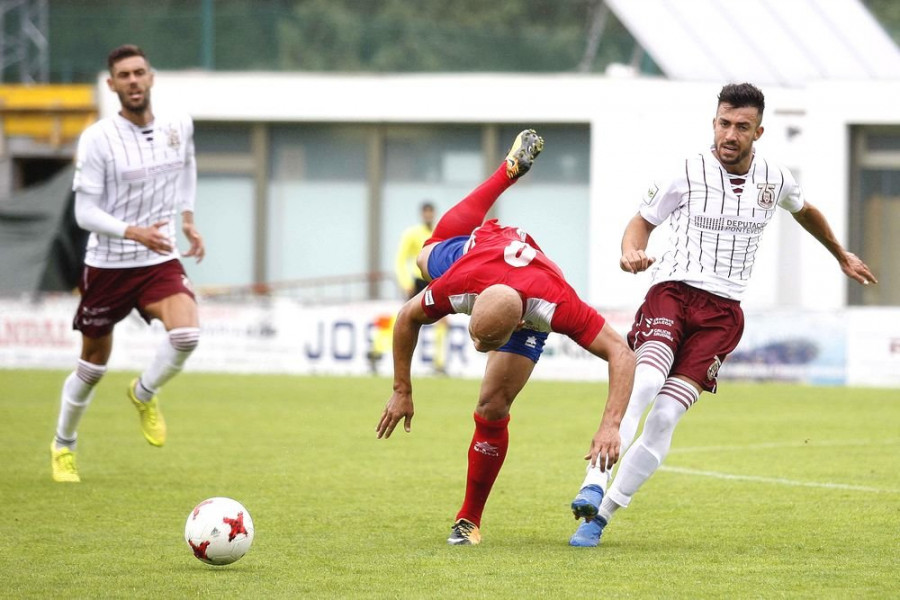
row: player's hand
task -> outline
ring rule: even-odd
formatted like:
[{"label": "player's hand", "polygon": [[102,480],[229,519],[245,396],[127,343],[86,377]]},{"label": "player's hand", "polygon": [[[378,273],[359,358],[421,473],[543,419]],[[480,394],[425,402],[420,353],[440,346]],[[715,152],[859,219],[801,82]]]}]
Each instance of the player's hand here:
[{"label": "player's hand", "polygon": [[183,223],[183,232],[191,247],[184,254],[185,257],[195,257],[197,263],[201,262],[205,255],[205,247],[203,239],[193,223]]},{"label": "player's hand", "polygon": [[173,248],[172,244],[167,234],[161,230],[169,222],[166,220],[155,223],[149,227],[129,226],[126,229],[124,238],[136,241],[151,250],[161,254],[168,254],[172,252]]},{"label": "player's hand", "polygon": [[410,393],[406,393],[394,392],[384,408],[379,422],[376,429],[378,439],[390,437],[396,427],[402,419],[404,422],[404,429],[408,434],[411,429],[411,423],[414,413],[412,397]]},{"label": "player's hand", "polygon": [[840,263],[843,272],[849,277],[864,285],[873,284],[878,284],[877,280],[866,264],[853,253],[844,251],[844,260]]},{"label": "player's hand", "polygon": [[596,432],[591,442],[590,448],[584,459],[590,461],[591,467],[599,467],[602,473],[612,469],[616,462],[618,461],[621,449],[621,439],[617,428],[605,427],[601,425],[600,429]]},{"label": "player's hand", "polygon": [[648,257],[644,250],[628,250],[620,257],[620,268],[624,271],[634,274],[647,270],[656,260],[654,257]]}]

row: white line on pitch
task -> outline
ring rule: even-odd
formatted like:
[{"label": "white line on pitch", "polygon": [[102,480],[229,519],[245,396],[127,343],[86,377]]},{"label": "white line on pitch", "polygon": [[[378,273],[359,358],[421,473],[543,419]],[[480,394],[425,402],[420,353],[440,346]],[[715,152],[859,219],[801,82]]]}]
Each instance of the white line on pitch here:
[{"label": "white line on pitch", "polygon": [[787,442],[774,442],[738,445],[700,446],[677,448],[672,448],[668,454],[682,454],[707,452],[740,451],[759,449],[794,448],[819,447],[871,446],[894,445],[900,443],[900,438],[896,438],[879,441],[867,440],[832,440],[812,441],[808,440]]},{"label": "white line on pitch", "polygon": [[728,480],[750,481],[754,482],[806,487],[822,488],[877,493],[886,493],[893,494],[900,493],[900,490],[877,488],[825,482],[806,482],[787,479],[745,475],[739,475],[710,471],[705,471],[673,466],[660,466],[659,470],[681,474],[702,476]]}]

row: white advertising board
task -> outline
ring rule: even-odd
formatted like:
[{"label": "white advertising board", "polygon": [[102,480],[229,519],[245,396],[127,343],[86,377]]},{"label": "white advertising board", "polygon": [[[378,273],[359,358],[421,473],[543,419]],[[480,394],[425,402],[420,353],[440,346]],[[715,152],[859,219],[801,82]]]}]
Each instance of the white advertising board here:
[{"label": "white advertising board", "polygon": [[[186,365],[186,371],[211,372],[353,375],[391,375],[390,336],[389,322],[400,307],[400,302],[369,302],[328,306],[305,306],[288,299],[266,299],[243,302],[200,301],[201,343]],[[747,312],[744,338],[719,373],[722,379],[772,380],[816,384],[841,384],[900,387],[900,308],[811,311],[796,310]],[[44,296],[40,300],[0,299],[0,368],[72,369],[80,351],[80,334],[70,327],[77,296]],[[608,380],[607,363],[594,357],[563,335],[551,335],[532,377],[536,379],[598,381]],[[111,369],[139,371],[147,366],[159,344],[167,342],[159,321],[149,326],[134,312],[115,328],[113,353],[109,365]],[[467,332],[468,316],[450,316],[444,342],[446,375],[479,379],[483,372],[486,357],[474,350]],[[432,375],[436,338],[433,326],[422,329],[412,367],[415,376]],[[625,335],[634,316],[622,310],[603,313],[613,327]],[[376,361],[371,358],[373,349],[383,355]]]},{"label": "white advertising board", "polygon": [[862,308],[849,311],[847,322],[848,383],[852,385],[887,387],[900,387],[900,308]]}]

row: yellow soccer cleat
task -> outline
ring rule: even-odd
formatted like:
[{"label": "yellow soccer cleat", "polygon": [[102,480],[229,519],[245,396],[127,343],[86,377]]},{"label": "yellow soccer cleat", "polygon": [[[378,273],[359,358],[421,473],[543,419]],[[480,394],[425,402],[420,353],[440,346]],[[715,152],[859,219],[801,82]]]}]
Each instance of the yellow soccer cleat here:
[{"label": "yellow soccer cleat", "polygon": [[543,149],[544,141],[533,129],[527,129],[518,134],[506,158],[506,172],[507,176],[510,180],[514,180],[520,177],[529,171],[532,166],[534,161]]},{"label": "yellow soccer cleat", "polygon": [[137,377],[131,383],[128,388],[128,396],[138,411],[140,416],[142,433],[146,439],[151,445],[159,447],[165,443],[166,435],[166,426],[164,418],[159,407],[159,403],[156,396],[147,402],[143,402],[138,399],[134,391],[138,381]]},{"label": "yellow soccer cleat", "polygon": [[478,545],[481,541],[481,537],[479,529],[475,524],[465,519],[460,518],[454,524],[451,529],[451,534],[447,541],[451,545]]},{"label": "yellow soccer cleat", "polygon": [[61,482],[76,483],[80,481],[75,462],[75,455],[73,451],[67,447],[57,449],[54,442],[51,442],[51,456],[52,476],[54,481]]}]

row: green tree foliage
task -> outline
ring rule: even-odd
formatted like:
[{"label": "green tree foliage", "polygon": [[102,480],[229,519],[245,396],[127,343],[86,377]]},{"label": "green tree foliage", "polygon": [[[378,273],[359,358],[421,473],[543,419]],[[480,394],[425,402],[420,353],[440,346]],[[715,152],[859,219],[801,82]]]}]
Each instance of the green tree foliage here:
[{"label": "green tree foliage", "polygon": [[895,0],[863,0],[863,3],[880,23],[885,30],[893,39],[896,43],[900,44],[900,3]]},{"label": "green tree foliage", "polygon": [[[584,59],[594,17],[603,0],[153,0],[49,0],[51,79],[57,82],[92,81],[103,68],[108,50],[122,43],[135,43],[145,48],[157,69],[213,68],[217,70],[246,70],[344,72],[569,72],[577,70]],[[632,63],[636,47],[634,39],[612,14],[608,15],[595,53],[588,53],[587,71],[601,72],[611,63]],[[863,0],[893,38],[900,43],[900,3],[896,0]],[[660,72],[645,56],[639,64],[645,72]]]},{"label": "green tree foliage", "polygon": [[[204,68],[204,51],[210,48],[215,70],[331,71],[352,72],[562,72],[575,70],[584,56],[591,19],[600,0],[531,0],[527,2],[468,0],[368,0],[210,0],[211,12],[204,12],[204,0],[118,0],[114,2],[95,0],[50,0],[51,73],[54,81],[92,81],[103,68],[107,51],[122,43],[136,43],[146,50],[158,69]],[[607,21],[599,48],[589,68],[601,72],[609,62],[629,62],[636,43],[614,16]],[[204,19],[211,14],[213,36],[205,36]]]},{"label": "green tree foliage", "polygon": [[310,0],[295,3],[294,19],[285,23],[285,63],[304,70],[423,71],[572,71],[578,63],[584,50],[587,17],[592,3],[588,0],[538,0],[530,2],[503,2],[424,0],[413,3],[402,0],[385,0],[366,4],[364,9],[355,0]]}]

